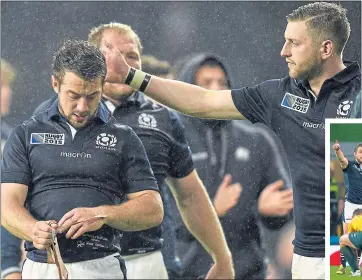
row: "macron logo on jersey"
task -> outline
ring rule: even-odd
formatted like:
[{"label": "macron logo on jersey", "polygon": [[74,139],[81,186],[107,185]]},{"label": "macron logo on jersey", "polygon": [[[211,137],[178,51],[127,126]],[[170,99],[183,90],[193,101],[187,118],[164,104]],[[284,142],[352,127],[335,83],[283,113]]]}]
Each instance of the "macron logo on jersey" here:
[{"label": "macron logo on jersey", "polygon": [[64,138],[65,140],[64,134],[60,134],[44,133],[31,133],[30,142],[30,144],[35,144],[33,145],[41,144],[60,145],[64,145]]},{"label": "macron logo on jersey", "polygon": [[289,93],[285,93],[284,97],[281,103],[281,106],[301,113],[306,113],[308,110],[310,104],[310,100],[305,98],[302,98],[298,96]]}]

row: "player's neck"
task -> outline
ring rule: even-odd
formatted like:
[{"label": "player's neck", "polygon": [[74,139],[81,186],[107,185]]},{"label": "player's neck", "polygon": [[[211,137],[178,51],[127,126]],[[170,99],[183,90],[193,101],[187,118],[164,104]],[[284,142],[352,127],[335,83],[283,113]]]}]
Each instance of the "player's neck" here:
[{"label": "player's neck", "polygon": [[346,68],[341,59],[339,58],[340,59],[329,60],[331,61],[325,63],[323,67],[323,71],[317,76],[309,80],[309,82],[311,89],[314,93],[317,97],[318,96],[322,86],[325,81],[331,78]]}]

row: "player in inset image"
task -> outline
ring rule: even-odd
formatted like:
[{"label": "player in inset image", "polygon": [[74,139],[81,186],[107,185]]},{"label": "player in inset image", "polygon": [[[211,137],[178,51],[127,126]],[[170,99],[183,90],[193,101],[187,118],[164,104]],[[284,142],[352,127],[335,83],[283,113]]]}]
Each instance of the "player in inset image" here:
[{"label": "player in inset image", "polygon": [[350,276],[362,276],[359,267],[359,263],[357,262],[356,251],[362,251],[362,209],[359,208],[353,211],[353,218],[348,227],[348,233],[343,235],[340,239],[341,250],[352,269]]},{"label": "player in inset image", "polygon": [[[340,146],[339,142],[337,140],[333,146],[338,160],[343,171],[346,191],[345,197],[344,216],[343,224],[344,232],[349,226],[353,217],[353,214],[356,209],[362,208],[362,143],[357,145],[354,150],[354,161],[348,160],[344,155]],[[345,274],[346,263],[343,261],[340,267],[337,272],[337,274]],[[345,255],[344,253],[341,249],[341,254]],[[358,257],[359,257],[361,252],[359,250]]]}]

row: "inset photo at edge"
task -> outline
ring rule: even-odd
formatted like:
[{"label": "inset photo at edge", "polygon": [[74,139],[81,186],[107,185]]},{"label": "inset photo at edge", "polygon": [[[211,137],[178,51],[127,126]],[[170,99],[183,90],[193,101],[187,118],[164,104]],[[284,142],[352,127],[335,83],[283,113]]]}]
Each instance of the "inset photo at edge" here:
[{"label": "inset photo at edge", "polygon": [[[358,119],[326,119],[326,166],[331,167],[326,169],[326,233],[331,233],[326,239],[326,249],[330,256],[329,260],[330,264],[326,271],[326,279],[340,279],[344,277],[355,276],[360,275],[362,240],[362,120]],[[330,198],[329,205],[328,209],[328,197]]]}]

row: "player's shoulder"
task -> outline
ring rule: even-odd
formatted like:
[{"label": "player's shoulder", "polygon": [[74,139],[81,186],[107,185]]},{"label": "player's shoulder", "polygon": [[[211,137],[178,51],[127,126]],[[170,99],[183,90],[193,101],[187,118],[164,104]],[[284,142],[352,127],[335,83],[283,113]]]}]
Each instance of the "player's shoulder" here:
[{"label": "player's shoulder", "polygon": [[115,131],[116,133],[123,134],[130,134],[134,131],[133,130],[129,125],[123,123],[118,120],[116,120],[112,115],[109,120],[105,125],[104,123],[103,129],[110,131]]}]

